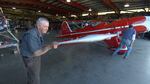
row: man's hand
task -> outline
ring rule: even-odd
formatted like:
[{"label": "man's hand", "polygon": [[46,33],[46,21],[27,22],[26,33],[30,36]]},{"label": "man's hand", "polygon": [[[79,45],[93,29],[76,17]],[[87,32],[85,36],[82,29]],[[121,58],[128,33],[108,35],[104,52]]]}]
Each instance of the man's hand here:
[{"label": "man's hand", "polygon": [[56,49],[59,45],[59,43],[57,42],[53,42],[52,44],[52,48]]}]

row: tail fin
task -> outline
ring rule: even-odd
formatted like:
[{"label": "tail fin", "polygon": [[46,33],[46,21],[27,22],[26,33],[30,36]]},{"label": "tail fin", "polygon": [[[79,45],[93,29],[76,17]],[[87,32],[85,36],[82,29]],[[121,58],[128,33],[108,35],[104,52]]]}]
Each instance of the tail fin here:
[{"label": "tail fin", "polygon": [[72,30],[71,30],[69,25],[67,21],[63,21],[61,25],[60,34],[61,35],[68,34],[72,32]]}]

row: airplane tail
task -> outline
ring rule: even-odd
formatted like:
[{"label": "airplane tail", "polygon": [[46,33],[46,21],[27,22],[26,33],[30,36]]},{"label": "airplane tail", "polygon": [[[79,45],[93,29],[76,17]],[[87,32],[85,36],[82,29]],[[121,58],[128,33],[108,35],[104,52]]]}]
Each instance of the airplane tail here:
[{"label": "airplane tail", "polygon": [[67,21],[63,21],[61,25],[61,28],[59,34],[60,32],[60,35],[68,34],[72,32],[72,31]]}]

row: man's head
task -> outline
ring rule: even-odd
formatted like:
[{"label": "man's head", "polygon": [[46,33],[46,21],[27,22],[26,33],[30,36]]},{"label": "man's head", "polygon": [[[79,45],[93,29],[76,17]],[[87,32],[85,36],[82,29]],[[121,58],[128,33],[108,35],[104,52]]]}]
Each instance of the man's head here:
[{"label": "man's head", "polygon": [[43,33],[47,33],[49,26],[49,21],[45,18],[41,17],[37,19],[36,24],[37,27],[39,32],[45,34]]},{"label": "man's head", "polygon": [[129,28],[133,28],[133,25],[131,24],[130,23]]}]

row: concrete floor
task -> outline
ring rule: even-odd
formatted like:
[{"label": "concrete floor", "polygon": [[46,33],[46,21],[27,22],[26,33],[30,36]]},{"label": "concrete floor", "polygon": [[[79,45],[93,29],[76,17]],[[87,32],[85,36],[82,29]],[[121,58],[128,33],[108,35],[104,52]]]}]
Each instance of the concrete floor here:
[{"label": "concrete floor", "polygon": [[[111,56],[112,52],[105,47],[100,44],[94,43],[80,44],[72,45],[60,46],[58,49],[49,51],[46,55],[42,57],[41,79],[41,84],[149,84],[150,82],[150,41],[146,40],[136,39],[133,50],[131,54],[128,58],[129,59],[122,59],[122,56],[115,56],[113,57]],[[0,50],[0,53],[5,53],[3,54],[5,55],[0,57],[0,84],[26,84],[26,77],[25,70],[21,57],[13,54],[11,49],[2,49],[4,50]],[[55,40],[57,40],[52,36],[48,36],[48,41]],[[53,34],[51,33],[51,35],[55,35]]]}]

